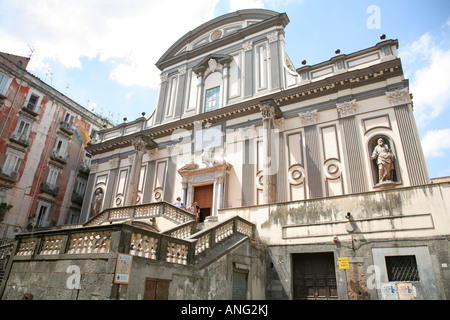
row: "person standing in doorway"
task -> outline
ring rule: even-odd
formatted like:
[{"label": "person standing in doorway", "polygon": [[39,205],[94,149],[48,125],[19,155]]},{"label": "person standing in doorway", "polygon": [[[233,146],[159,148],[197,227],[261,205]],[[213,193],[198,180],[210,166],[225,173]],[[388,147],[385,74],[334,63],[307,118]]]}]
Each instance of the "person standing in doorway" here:
[{"label": "person standing in doorway", "polygon": [[199,207],[197,202],[193,202],[191,206],[189,211],[193,214],[195,215],[197,223],[198,221],[199,223],[200,208],[201,207]]}]

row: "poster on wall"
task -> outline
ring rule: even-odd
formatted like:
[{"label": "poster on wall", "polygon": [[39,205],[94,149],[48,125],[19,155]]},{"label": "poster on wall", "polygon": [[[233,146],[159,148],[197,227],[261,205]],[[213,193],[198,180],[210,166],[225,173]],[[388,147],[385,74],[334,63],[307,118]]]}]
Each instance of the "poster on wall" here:
[{"label": "poster on wall", "polygon": [[414,300],[415,298],[414,292],[414,288],[412,284],[410,283],[398,283],[397,286],[398,293],[400,301],[401,300]]},{"label": "poster on wall", "polygon": [[117,259],[116,268],[114,279],[114,283],[119,284],[128,284],[129,282],[131,270],[132,262],[132,255],[118,253]]},{"label": "poster on wall", "polygon": [[389,283],[382,283],[380,288],[382,299],[383,300],[398,300],[399,298],[398,294],[397,283],[391,282],[387,282]]}]

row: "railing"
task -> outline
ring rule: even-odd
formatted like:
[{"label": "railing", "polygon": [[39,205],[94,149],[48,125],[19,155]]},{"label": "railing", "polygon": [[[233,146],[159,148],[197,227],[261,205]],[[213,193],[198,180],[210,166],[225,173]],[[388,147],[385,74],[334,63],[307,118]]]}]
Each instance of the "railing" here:
[{"label": "railing", "polygon": [[188,212],[172,205],[166,202],[157,202],[134,206],[112,208],[106,209],[96,216],[92,218],[83,225],[86,226],[92,226],[99,225],[105,222],[111,222],[129,219],[144,219],[161,216],[180,224],[195,220],[195,216]]},{"label": "railing", "polygon": [[22,234],[17,236],[17,248],[13,254],[15,259],[45,259],[50,256],[67,255],[76,256],[95,254],[113,254],[119,252],[128,253],[134,256],[181,265],[193,265],[199,256],[204,256],[213,248],[233,235],[239,233],[253,238],[254,225],[240,217],[236,216],[214,226],[191,235],[182,239],[180,238],[192,232],[193,223],[188,223],[168,231],[164,234],[142,229],[128,224],[111,224],[99,226],[39,232],[32,234]]}]

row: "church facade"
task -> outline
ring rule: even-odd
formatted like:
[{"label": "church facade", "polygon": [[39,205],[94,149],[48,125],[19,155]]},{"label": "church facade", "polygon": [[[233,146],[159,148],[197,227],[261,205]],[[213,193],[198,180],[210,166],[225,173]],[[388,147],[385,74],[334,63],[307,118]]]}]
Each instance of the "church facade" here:
[{"label": "church facade", "polygon": [[93,156],[86,203],[81,213],[85,220],[92,216],[89,205],[96,191],[102,193],[102,209],[159,201],[174,202],[178,196],[187,207],[197,201],[202,211],[200,221],[215,215],[221,209],[288,201],[302,200],[427,184],[429,179],[413,116],[408,80],[404,78],[395,40],[383,40],[373,47],[349,54],[338,54],[327,61],[311,66],[305,65],[295,70],[285,50],[284,28],[289,22],[287,15],[265,10],[244,10],[217,18],[200,26],[177,41],[156,63],[162,72],[158,103],[152,115],[99,132],[98,142],[86,148]]},{"label": "church facade", "polygon": [[[448,274],[450,188],[448,182],[431,184],[413,115],[412,97],[397,51],[399,41],[383,39],[373,46],[353,53],[337,55],[321,63],[294,68],[286,52],[284,30],[289,21],[287,14],[266,10],[253,9],[239,11],[216,18],[187,33],[171,46],[156,63],[161,72],[161,82],[157,104],[152,115],[97,132],[96,142],[85,147],[92,159],[79,226],[19,236],[9,266],[9,280],[2,285],[3,299],[13,299],[19,296],[17,279],[26,278],[24,290],[46,295],[23,270],[26,263],[36,263],[36,272],[47,264],[62,278],[70,264],[82,269],[87,284],[100,288],[94,293],[85,288],[78,292],[84,298],[127,299],[323,299],[447,299],[450,294],[450,280]],[[121,254],[132,256],[133,264],[128,285],[121,288],[114,278],[114,266]],[[61,286],[50,289],[73,300],[75,292]],[[195,202],[199,207],[198,213],[188,210]]]}]

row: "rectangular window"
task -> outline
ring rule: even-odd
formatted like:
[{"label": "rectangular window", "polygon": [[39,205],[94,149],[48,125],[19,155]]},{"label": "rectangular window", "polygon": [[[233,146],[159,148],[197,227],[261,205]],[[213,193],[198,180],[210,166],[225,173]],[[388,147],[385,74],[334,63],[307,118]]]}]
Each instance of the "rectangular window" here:
[{"label": "rectangular window", "polygon": [[20,156],[14,153],[10,152],[7,155],[7,156],[6,160],[2,169],[2,172],[7,175],[10,176],[14,173],[16,173],[18,169],[20,161]]},{"label": "rectangular window", "polygon": [[86,152],[85,155],[84,159],[83,161],[86,166],[90,166],[91,164],[92,155]]},{"label": "rectangular window", "polygon": [[71,125],[72,124],[74,120],[74,116],[69,113],[66,113],[64,121],[66,123],[69,125]]},{"label": "rectangular window", "polygon": [[8,86],[9,78],[2,74],[0,74],[0,94],[2,95],[6,95],[7,88]]},{"label": "rectangular window", "polygon": [[46,225],[47,216],[49,211],[49,206],[42,204],[41,204],[38,210],[38,214],[36,222],[36,225],[39,227],[45,227]]},{"label": "rectangular window", "polygon": [[219,108],[219,101],[220,95],[219,97],[220,91],[220,87],[216,87],[207,90],[205,96],[205,105],[204,112],[208,112]]},{"label": "rectangular window", "polygon": [[27,141],[32,123],[23,119],[19,119],[19,121],[18,125],[14,134],[15,139],[19,140],[20,141]]},{"label": "rectangular window", "polygon": [[385,258],[388,277],[388,281],[420,281],[417,265],[416,259],[414,255],[409,255],[407,256],[386,256]]},{"label": "rectangular window", "polygon": [[68,220],[68,224],[77,224],[79,220],[79,215],[80,215],[78,211],[72,210],[71,209],[69,215]]},{"label": "rectangular window", "polygon": [[55,169],[50,167],[49,169],[49,173],[47,179],[47,183],[52,186],[56,186],[57,181],[59,173],[59,171]]},{"label": "rectangular window", "polygon": [[59,136],[58,136],[56,141],[56,145],[54,151],[58,156],[63,157],[66,155],[67,148],[68,144],[68,140]]},{"label": "rectangular window", "polygon": [[76,194],[80,196],[84,196],[85,191],[86,187],[86,181],[84,180],[79,180],[77,184],[76,190]]},{"label": "rectangular window", "polygon": [[39,96],[35,95],[36,94],[31,94],[31,95],[28,102],[26,107],[31,110],[34,111],[36,107],[39,100]]}]

